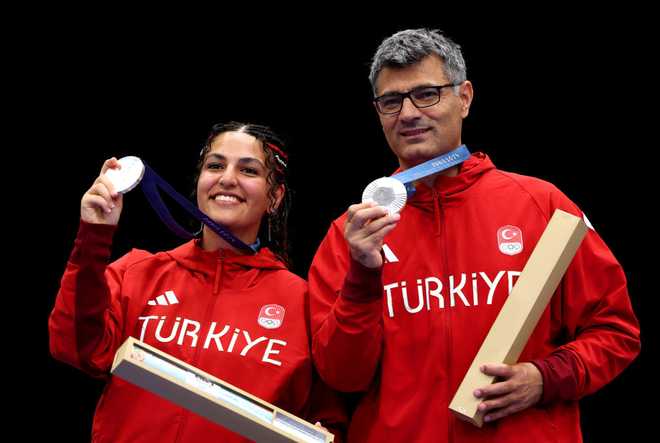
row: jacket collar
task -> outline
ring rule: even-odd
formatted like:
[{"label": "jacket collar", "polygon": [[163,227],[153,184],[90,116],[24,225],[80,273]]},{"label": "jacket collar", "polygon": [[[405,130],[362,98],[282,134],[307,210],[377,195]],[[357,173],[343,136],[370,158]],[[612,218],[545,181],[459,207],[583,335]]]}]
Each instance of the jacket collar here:
[{"label": "jacket collar", "polygon": [[246,255],[227,249],[221,249],[214,251],[206,251],[199,246],[199,240],[194,239],[166,253],[182,266],[191,270],[206,273],[215,273],[219,261],[222,261],[223,266],[234,267],[245,269],[258,269],[267,270],[286,269],[286,267],[269,249],[264,247],[259,250],[257,254],[250,255]]}]

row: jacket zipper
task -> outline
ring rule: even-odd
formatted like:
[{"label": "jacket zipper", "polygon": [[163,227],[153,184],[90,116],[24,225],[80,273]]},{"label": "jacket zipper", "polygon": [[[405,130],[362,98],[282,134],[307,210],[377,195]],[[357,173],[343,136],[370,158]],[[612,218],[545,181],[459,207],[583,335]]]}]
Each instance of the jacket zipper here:
[{"label": "jacket zipper", "polygon": [[[208,324],[211,316],[214,311],[222,283],[223,259],[224,259],[222,249],[220,249],[214,281],[212,296],[207,308],[205,311],[204,320],[202,324]],[[184,432],[190,414],[189,410],[185,410],[174,442],[178,442],[182,439]],[[201,350],[201,346],[197,346],[192,360],[191,365],[197,367],[199,357]]]},{"label": "jacket zipper", "polygon": [[[442,267],[442,271],[448,279],[449,273],[448,265],[447,238],[444,206],[442,203],[442,196],[433,188],[434,212],[436,224],[436,238],[439,238],[441,253]],[[452,343],[451,318],[452,310],[446,308],[443,325],[443,331],[445,339],[445,356],[447,364],[446,366],[447,386],[451,384],[452,377],[451,368],[451,355]],[[454,439],[452,421],[452,416],[448,414],[447,423],[447,439],[448,443],[452,443]],[[449,404],[450,400],[450,392],[448,388],[446,391],[446,403]],[[445,301],[449,304],[449,299]]]},{"label": "jacket zipper", "polygon": [[216,271],[215,279],[214,280],[213,295],[217,295],[219,292],[221,285],[222,281],[223,259],[224,259],[223,254],[223,250],[221,249],[219,250],[218,265]]}]

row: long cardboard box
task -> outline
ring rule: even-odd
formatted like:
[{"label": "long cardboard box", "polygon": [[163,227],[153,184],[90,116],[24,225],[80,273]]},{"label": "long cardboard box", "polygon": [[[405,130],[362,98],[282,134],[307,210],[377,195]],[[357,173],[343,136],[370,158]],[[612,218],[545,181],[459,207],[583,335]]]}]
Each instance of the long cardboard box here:
[{"label": "long cardboard box", "polygon": [[483,374],[479,369],[480,365],[487,363],[498,363],[515,364],[583,239],[587,231],[586,225],[582,219],[560,210],[556,210],[543,233],[472,363],[449,406],[455,415],[479,427],[483,426],[483,414],[477,409],[482,400],[473,396],[474,389],[486,386],[494,381],[494,377]]},{"label": "long cardboard box", "polygon": [[328,443],[334,441],[334,435],[205,372],[194,367],[130,336],[116,352],[111,371],[115,375],[192,411],[220,425],[257,442],[281,442]]}]

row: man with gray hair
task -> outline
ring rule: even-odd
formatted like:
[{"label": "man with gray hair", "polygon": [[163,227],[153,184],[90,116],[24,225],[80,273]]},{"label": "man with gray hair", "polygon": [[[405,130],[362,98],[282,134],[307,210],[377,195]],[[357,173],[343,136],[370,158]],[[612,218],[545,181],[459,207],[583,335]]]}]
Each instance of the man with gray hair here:
[{"label": "man with gray hair", "polygon": [[[553,185],[538,179],[498,170],[486,154],[476,151],[461,162],[440,172],[432,170],[408,188],[407,204],[400,212],[368,201],[350,206],[347,212],[333,222],[314,259],[309,274],[313,356],[322,378],[331,386],[344,392],[363,392],[350,425],[349,442],[438,442],[581,441],[578,399],[601,388],[623,370],[640,352],[639,325],[631,306],[621,266],[579,208]],[[399,162],[401,172],[462,149],[462,122],[469,112],[474,93],[459,46],[436,30],[418,29],[399,32],[384,40],[374,56],[370,74],[375,106],[387,141]],[[480,429],[456,418],[447,407],[555,209],[561,209],[584,219],[590,229],[516,364],[510,365],[485,362],[480,369],[486,374],[498,377],[495,383],[474,390],[486,423]]]}]

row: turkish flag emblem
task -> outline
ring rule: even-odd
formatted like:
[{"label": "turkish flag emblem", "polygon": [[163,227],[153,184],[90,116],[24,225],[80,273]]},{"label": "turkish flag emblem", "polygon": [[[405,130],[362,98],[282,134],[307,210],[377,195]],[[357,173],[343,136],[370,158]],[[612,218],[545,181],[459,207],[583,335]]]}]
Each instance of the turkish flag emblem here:
[{"label": "turkish flag emblem", "polygon": [[508,255],[516,255],[523,251],[523,242],[522,231],[518,227],[510,225],[500,227],[497,233],[498,246],[501,253]]},{"label": "turkish flag emblem", "polygon": [[262,307],[259,313],[258,320],[258,324],[263,327],[269,329],[274,329],[278,328],[282,325],[285,313],[285,307],[275,304],[269,304]]}]

